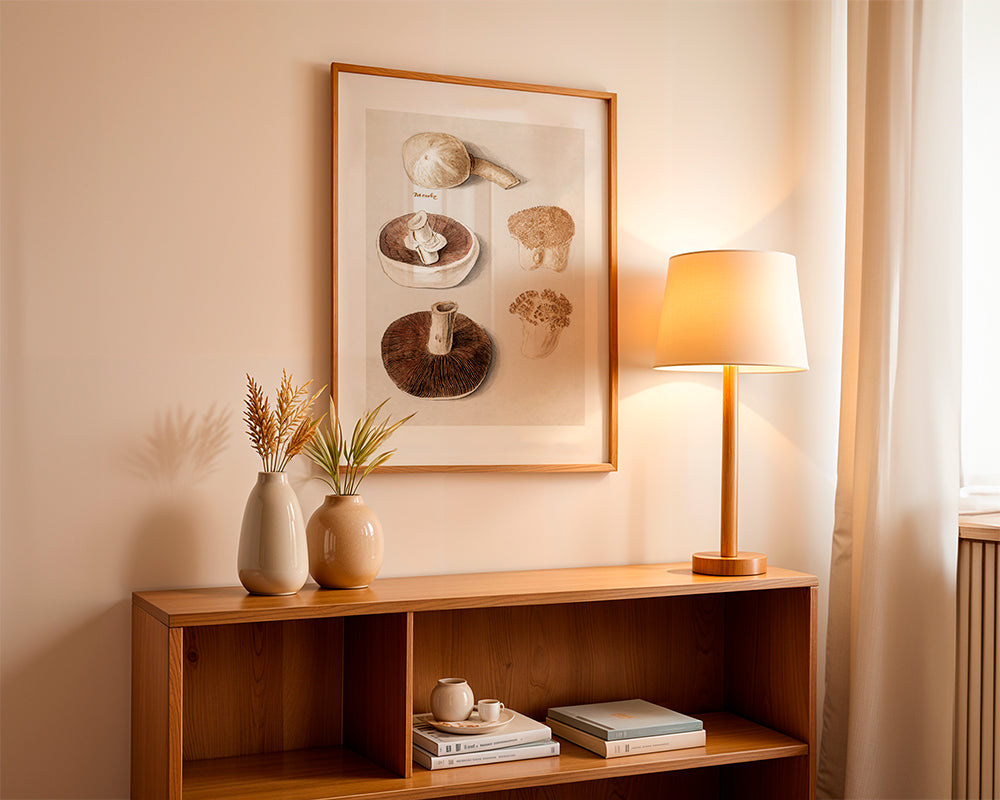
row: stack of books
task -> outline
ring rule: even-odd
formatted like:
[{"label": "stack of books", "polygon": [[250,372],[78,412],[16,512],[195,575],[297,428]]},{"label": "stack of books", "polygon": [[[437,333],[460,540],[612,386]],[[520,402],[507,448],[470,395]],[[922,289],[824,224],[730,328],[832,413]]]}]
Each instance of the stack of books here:
[{"label": "stack of books", "polygon": [[550,708],[546,722],[555,735],[607,758],[704,746],[706,741],[703,721],[643,700],[630,700]]},{"label": "stack of books", "polygon": [[434,717],[429,713],[415,714],[413,718],[413,762],[431,770],[546,757],[559,755],[560,743],[553,740],[550,727],[515,711],[507,710],[514,718],[499,730],[472,735],[451,733],[439,730],[428,722]]}]

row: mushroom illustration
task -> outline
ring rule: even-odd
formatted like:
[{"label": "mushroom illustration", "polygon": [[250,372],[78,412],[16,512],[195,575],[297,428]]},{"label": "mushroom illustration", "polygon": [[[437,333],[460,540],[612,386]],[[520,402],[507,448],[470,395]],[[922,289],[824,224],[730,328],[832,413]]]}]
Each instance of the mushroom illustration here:
[{"label": "mushroom illustration", "polygon": [[565,296],[550,289],[545,289],[540,292],[531,289],[523,292],[509,305],[509,312],[522,320],[522,354],[529,358],[544,358],[551,354],[558,344],[562,331],[569,326],[573,307]]},{"label": "mushroom illustration", "polygon": [[430,311],[416,312],[397,319],[387,327],[382,337],[381,348],[384,368],[397,387],[411,396],[430,399],[455,399],[467,396],[476,390],[484,380],[492,362],[493,346],[488,334],[481,326],[457,311],[459,305],[452,301],[440,301],[433,304]]},{"label": "mushroom illustration", "polygon": [[[480,253],[480,242],[470,229],[458,221],[447,216],[420,211],[392,219],[381,228],[378,235],[377,252],[383,272],[396,284],[409,288],[450,288],[458,285],[469,275]],[[433,250],[440,242],[444,242],[439,249]]]},{"label": "mushroom illustration", "polygon": [[511,172],[489,161],[471,155],[462,141],[450,134],[437,132],[426,132],[413,135],[404,142],[402,149],[404,169],[412,182],[425,188],[436,189],[452,188],[461,184],[473,173],[493,182],[505,189],[511,188],[521,182]]},{"label": "mushroom illustration", "polygon": [[406,221],[408,232],[404,238],[404,247],[417,252],[423,264],[428,265],[435,263],[439,260],[438,252],[446,246],[447,240],[442,234],[435,232],[429,223],[426,211],[420,210]]},{"label": "mushroom illustration", "polygon": [[519,243],[519,263],[523,269],[534,270],[540,267],[559,272],[566,270],[570,245],[575,232],[575,224],[571,215],[562,208],[554,206],[538,206],[518,211],[508,217],[508,231]]}]

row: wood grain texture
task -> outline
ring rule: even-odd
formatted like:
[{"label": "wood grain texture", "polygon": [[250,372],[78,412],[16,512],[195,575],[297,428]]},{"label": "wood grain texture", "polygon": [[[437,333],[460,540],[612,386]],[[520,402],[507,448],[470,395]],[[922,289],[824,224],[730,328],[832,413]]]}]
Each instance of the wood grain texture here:
[{"label": "wood grain texture", "polygon": [[375,763],[404,778],[412,773],[411,743],[412,733],[410,714],[412,677],[412,616],[407,614],[386,614],[346,620],[345,639],[345,726],[344,739],[346,744]]},{"label": "wood grain texture", "polygon": [[465,677],[477,697],[498,697],[510,707],[541,720],[550,706],[640,697],[686,712],[723,707],[724,601],[719,595],[706,596],[430,612],[415,615],[414,656],[414,708],[417,713],[429,710],[429,694],[439,677]]},{"label": "wood grain texture", "polygon": [[[722,558],[736,558],[738,550],[738,462],[739,438],[738,393],[739,379],[738,366],[723,366],[722,458],[721,483],[721,536],[720,553]],[[714,572],[708,574],[746,574],[748,573]],[[700,571],[696,563],[695,569]]]},{"label": "wood grain texture", "polygon": [[366,66],[334,62],[330,67],[335,82],[337,73],[344,72],[395,78],[437,82],[471,86],[478,86],[501,89],[609,100],[617,96],[613,93],[546,85],[473,78],[434,73]]},{"label": "wood grain texture", "polygon": [[182,757],[181,746],[182,696],[181,691],[181,630],[170,630],[139,608],[132,607],[132,643],[131,796],[137,800],[179,800],[181,793]]},{"label": "wood grain texture", "polygon": [[608,290],[609,298],[609,326],[610,334],[609,351],[610,371],[608,384],[609,402],[608,423],[609,455],[607,465],[599,465],[617,471],[618,461],[619,380],[618,375],[619,355],[618,338],[618,270],[617,209],[617,96],[610,92],[606,98],[607,117],[608,207],[607,229],[609,261]]},{"label": "wood grain texture", "polygon": [[[426,798],[465,796],[501,790],[531,789],[524,797],[543,798],[554,787],[568,784],[584,793],[583,782],[620,780],[624,778],[740,764],[749,761],[786,760],[806,755],[808,745],[729,714],[703,714],[709,739],[704,747],[611,759],[606,759],[563,741],[560,757],[433,771],[415,767],[411,778],[400,778],[345,749],[327,749],[270,754],[254,758],[221,759],[188,763],[185,774],[185,800],[312,800],[330,798]],[[743,795],[738,792],[724,796],[742,799]]]},{"label": "wood grain texture", "polygon": [[805,800],[815,797],[815,780],[810,781],[809,777],[812,772],[810,764],[813,760],[808,755],[790,758],[761,761],[755,761],[732,765],[721,771],[720,792],[721,797],[743,800]]},{"label": "wood grain texture", "polygon": [[[749,718],[803,741],[815,741],[817,588],[804,588],[787,591],[768,591],[727,597],[727,621],[726,684],[725,709]],[[814,797],[816,754],[812,752],[800,787],[803,797]]]},{"label": "wood grain texture", "polygon": [[283,704],[283,750],[342,744],[343,714],[344,632],[342,619],[324,620],[306,620],[282,623],[282,651],[283,659],[281,677]]},{"label": "wood grain texture", "polygon": [[[542,473],[601,473],[617,471],[617,453],[612,453],[607,463],[533,464],[529,465],[513,464],[484,465],[480,464],[456,465],[417,465],[395,466],[388,464],[377,468],[376,472],[387,473],[484,473],[509,472]],[[617,434],[613,433],[611,441],[617,442]]]},{"label": "wood grain texture", "polygon": [[361,615],[459,608],[530,605],[751,591],[763,589],[818,585],[818,580],[811,575],[771,566],[765,574],[752,576],[720,577],[693,574],[689,563],[597,567],[376,579],[368,588],[333,592],[310,584],[295,595],[280,597],[251,596],[241,587],[221,587],[200,589],[139,592],[133,595],[134,602],[148,613],[170,627]]},{"label": "wood grain texture", "polygon": [[704,768],[698,770],[631,776],[583,783],[563,784],[537,788],[508,790],[489,793],[464,795],[467,800],[662,800],[666,798],[697,798],[701,800],[719,800],[719,770],[715,768]]},{"label": "wood grain texture", "polygon": [[959,515],[959,538],[963,540],[994,542],[1000,541],[1000,513],[970,514]]},{"label": "wood grain texture", "polygon": [[[727,578],[693,575],[687,565],[648,565],[376,580],[368,590],[308,591],[290,598],[257,598],[235,589],[137,593],[134,610],[134,797],[180,798],[183,765],[183,798],[223,800],[473,797],[499,791],[526,800],[573,798],[647,797],[812,798],[815,774],[816,577],[774,568],[759,577]],[[704,718],[708,737],[706,747],[608,760],[566,742],[559,757],[432,772],[411,764],[410,713],[427,709],[434,680],[448,675],[468,679],[478,697],[492,695],[538,719],[552,706],[640,696]]]},{"label": "wood grain texture", "polygon": [[140,609],[132,607],[131,722],[131,796],[144,798],[165,797],[168,782],[167,679],[167,635],[169,630]]},{"label": "wood grain texture", "polygon": [[767,572],[767,562],[765,554],[751,551],[737,551],[733,556],[723,556],[721,551],[703,551],[692,554],[692,568],[696,573],[708,575],[723,576],[743,576],[761,574]]},{"label": "wood grain texture", "polygon": [[342,620],[307,620],[279,623],[193,627],[184,630],[184,759],[190,760],[252,754],[341,744]]}]

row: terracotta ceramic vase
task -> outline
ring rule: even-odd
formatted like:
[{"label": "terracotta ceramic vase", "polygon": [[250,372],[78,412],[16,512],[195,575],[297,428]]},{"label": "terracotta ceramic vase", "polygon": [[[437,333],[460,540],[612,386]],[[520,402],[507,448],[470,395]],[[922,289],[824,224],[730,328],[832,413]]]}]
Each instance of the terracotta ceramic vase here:
[{"label": "terracotta ceramic vase", "polygon": [[308,558],[304,516],[297,498],[285,472],[259,472],[257,481],[248,498],[242,522],[238,555],[238,576],[244,587],[253,594],[278,595],[294,594],[303,586],[308,577]]},{"label": "terracotta ceramic vase", "polygon": [[360,495],[327,495],[324,502],[311,516],[306,527],[306,537],[308,545],[309,571],[315,581],[324,588],[362,588],[369,585],[381,568],[384,548],[381,522]]}]

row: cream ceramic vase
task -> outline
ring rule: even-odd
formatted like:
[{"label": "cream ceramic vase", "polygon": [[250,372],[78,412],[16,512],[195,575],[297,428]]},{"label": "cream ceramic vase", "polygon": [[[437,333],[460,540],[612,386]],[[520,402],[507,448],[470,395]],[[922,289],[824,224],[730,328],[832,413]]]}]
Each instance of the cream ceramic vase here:
[{"label": "cream ceramic vase", "polygon": [[324,588],[362,588],[369,585],[381,568],[384,550],[382,526],[379,520],[360,495],[327,495],[324,502],[311,516],[306,527],[309,558],[309,571],[315,581]]},{"label": "cream ceramic vase", "polygon": [[272,595],[292,595],[302,588],[308,577],[308,556],[304,516],[297,498],[285,472],[259,472],[257,481],[248,498],[242,523],[238,555],[238,576],[243,585],[251,594]]},{"label": "cream ceramic vase", "polygon": [[471,688],[465,679],[457,678],[440,678],[431,692],[430,699],[431,711],[435,719],[442,722],[455,722],[468,719],[474,706],[474,696]]}]

